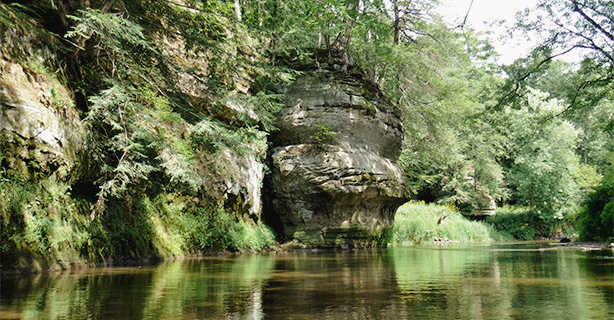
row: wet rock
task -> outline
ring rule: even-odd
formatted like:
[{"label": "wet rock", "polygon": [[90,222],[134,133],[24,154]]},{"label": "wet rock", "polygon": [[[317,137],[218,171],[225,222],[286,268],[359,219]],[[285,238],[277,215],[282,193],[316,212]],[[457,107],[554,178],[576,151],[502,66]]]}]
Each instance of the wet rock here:
[{"label": "wet rock", "polygon": [[376,246],[385,242],[387,233],[392,225],[396,209],[406,201],[409,195],[409,189],[403,185],[403,174],[396,162],[400,154],[402,142],[402,126],[399,110],[384,98],[377,88],[363,79],[360,74],[329,71],[307,72],[286,90],[285,108],[278,114],[278,130],[270,139],[272,146],[269,158],[271,172],[268,176],[265,191],[267,207],[263,214],[266,220],[288,239],[292,239],[315,246],[347,248]]}]

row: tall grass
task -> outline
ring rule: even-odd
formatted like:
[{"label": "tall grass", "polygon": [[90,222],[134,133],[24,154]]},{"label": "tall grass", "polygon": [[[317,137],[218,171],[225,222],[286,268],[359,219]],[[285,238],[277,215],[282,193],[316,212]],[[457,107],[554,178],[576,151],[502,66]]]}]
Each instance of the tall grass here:
[{"label": "tall grass", "polygon": [[[499,233],[487,224],[475,221],[471,221],[460,214],[455,207],[430,204],[426,204],[421,201],[411,201],[400,207],[395,216],[395,223],[393,229],[392,242],[398,244],[415,244],[432,243],[438,240],[457,242],[480,242],[496,240],[510,240],[509,236]],[[446,218],[442,224],[438,224],[438,220],[445,215]]]}]

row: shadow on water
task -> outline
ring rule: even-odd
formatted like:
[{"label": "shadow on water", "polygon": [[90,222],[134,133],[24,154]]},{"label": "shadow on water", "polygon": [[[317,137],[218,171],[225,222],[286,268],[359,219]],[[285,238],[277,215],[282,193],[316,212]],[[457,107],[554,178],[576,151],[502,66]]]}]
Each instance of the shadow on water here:
[{"label": "shadow on water", "polygon": [[300,252],[271,255],[251,255],[229,258],[208,258],[165,262],[155,267],[98,269],[47,276],[40,275],[24,278],[4,278],[0,280],[0,319],[258,319],[271,318],[294,319],[407,319],[411,318],[452,319],[614,319],[614,256],[611,250],[585,252],[563,248],[554,250],[546,245],[498,245],[393,247],[379,251],[321,252]]}]

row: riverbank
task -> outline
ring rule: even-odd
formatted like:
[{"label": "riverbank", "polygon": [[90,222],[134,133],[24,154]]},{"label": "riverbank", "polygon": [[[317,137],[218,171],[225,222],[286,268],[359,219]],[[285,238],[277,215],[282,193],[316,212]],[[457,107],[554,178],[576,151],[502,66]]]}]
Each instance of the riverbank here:
[{"label": "riverbank", "polygon": [[[129,243],[136,240],[129,237],[103,237],[102,228],[91,221],[83,214],[65,211],[61,216],[50,215],[46,217],[56,225],[64,226],[64,234],[77,234],[77,230],[67,229],[67,226],[90,226],[86,230],[92,230],[88,239],[107,238],[106,247],[130,248],[122,251],[109,251],[103,256],[80,256],[79,252],[94,252],[91,244],[87,251],[71,249],[72,254],[66,254],[69,248],[80,248],[77,243],[65,242],[59,238],[62,234],[57,232],[49,233],[48,238],[51,243],[62,243],[64,251],[43,251],[39,255],[26,250],[20,250],[13,259],[12,269],[4,258],[3,264],[6,268],[0,271],[4,274],[51,273],[93,268],[120,267],[154,265],[161,262],[201,257],[232,256],[255,253],[301,251],[309,252],[359,250],[361,248],[345,247],[315,248],[299,242],[276,243],[274,235],[266,226],[260,224],[252,225],[234,219],[222,210],[214,210],[208,214],[201,210],[199,215],[189,210],[170,210],[170,200],[158,201],[141,201],[144,205],[138,206],[140,214],[131,213],[134,219],[140,216],[139,223],[120,225],[124,235],[150,234],[149,240]],[[394,246],[433,244],[443,245],[459,243],[496,242],[519,240],[483,221],[472,221],[463,216],[451,206],[434,205],[421,202],[408,202],[397,211],[394,226],[387,242]],[[553,239],[544,239],[543,242],[555,245],[576,247],[581,250],[607,249],[608,243],[582,242],[561,243]],[[145,229],[155,231],[150,233],[142,233],[136,232],[138,225],[153,224]],[[108,223],[108,232],[121,229],[119,223]],[[69,218],[73,221],[79,218],[84,221],[80,224],[70,224],[63,221]],[[37,224],[42,216],[33,216],[30,223]],[[204,245],[219,245],[219,248],[208,248]],[[114,216],[107,216],[110,222],[115,221]],[[520,229],[524,226],[523,220],[519,220]],[[116,212],[124,217],[125,213]],[[182,199],[173,198],[176,202]],[[86,244],[92,241],[81,241]],[[31,237],[27,239],[43,239]],[[42,247],[42,243],[34,247]],[[98,244],[102,249],[106,246]],[[441,217],[445,217],[442,223]]]},{"label": "riverbank", "polygon": [[247,256],[257,254],[263,254],[284,252],[293,251],[282,248],[282,246],[275,244],[264,249],[240,252],[222,251],[215,251],[201,252],[177,256],[162,257],[153,255],[137,259],[122,258],[112,259],[100,262],[82,263],[77,261],[73,261],[67,264],[61,264],[59,263],[50,265],[46,264],[42,261],[34,259],[30,257],[28,267],[13,269],[0,269],[0,275],[16,275],[39,274],[53,274],[91,269],[108,268],[139,267],[153,266],[165,262],[218,257],[229,257]]},{"label": "riverbank", "polygon": [[571,247],[586,251],[591,250],[597,250],[610,249],[614,250],[614,243],[610,243],[588,242],[550,242],[549,244],[553,246]]}]

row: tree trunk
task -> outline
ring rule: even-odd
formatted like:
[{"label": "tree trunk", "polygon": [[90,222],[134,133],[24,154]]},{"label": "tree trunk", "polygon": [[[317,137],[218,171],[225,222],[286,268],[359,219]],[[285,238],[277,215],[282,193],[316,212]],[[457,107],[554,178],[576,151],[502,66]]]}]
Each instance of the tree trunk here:
[{"label": "tree trunk", "polygon": [[398,4],[398,0],[394,0],[392,1],[393,5],[394,23],[393,27],[394,35],[394,44],[398,45],[400,42],[401,26],[399,5]]},{"label": "tree trunk", "polygon": [[238,21],[242,21],[241,7],[240,6],[239,0],[234,0],[234,5],[236,17]]},{"label": "tree trunk", "polygon": [[[346,72],[351,63],[351,58],[350,58],[346,48],[350,45],[351,41],[351,29],[353,25],[354,25],[356,21],[352,19],[349,19],[346,21],[347,25],[345,30],[340,33],[337,38],[338,46],[339,46],[339,50],[343,63],[342,68],[341,66],[341,71]],[[356,0],[349,3],[347,8],[350,10],[358,10],[360,1]]]}]

